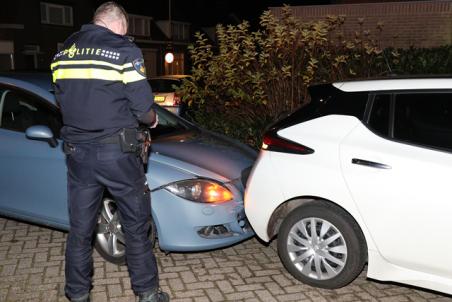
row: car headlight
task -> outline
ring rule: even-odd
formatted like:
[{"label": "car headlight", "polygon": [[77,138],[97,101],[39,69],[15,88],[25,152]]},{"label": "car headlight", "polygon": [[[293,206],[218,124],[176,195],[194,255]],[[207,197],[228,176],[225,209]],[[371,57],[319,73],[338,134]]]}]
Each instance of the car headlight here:
[{"label": "car headlight", "polygon": [[214,203],[218,203],[228,201],[233,199],[233,195],[229,189],[218,183],[210,180],[202,179],[193,179],[191,180],[185,180],[173,183],[166,186],[165,189],[180,197],[193,201],[197,202]]}]

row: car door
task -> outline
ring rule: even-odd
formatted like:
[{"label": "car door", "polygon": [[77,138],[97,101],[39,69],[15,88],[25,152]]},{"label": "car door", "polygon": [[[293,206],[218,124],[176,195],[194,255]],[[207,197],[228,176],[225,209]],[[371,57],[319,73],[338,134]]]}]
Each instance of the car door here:
[{"label": "car door", "polygon": [[25,135],[25,130],[29,127],[35,125],[47,125],[58,137],[61,124],[61,119],[57,108],[39,97],[20,89],[7,86],[0,86],[0,183],[1,187],[0,202],[0,212],[40,223],[62,226],[68,223],[66,194],[66,173],[65,158],[60,145],[55,148],[50,147],[47,142],[28,139]]},{"label": "car door", "polygon": [[354,129],[345,139],[340,147],[341,163],[345,180],[367,226],[382,256],[393,264],[414,270],[452,278],[452,242],[449,237],[452,227],[452,186],[450,181],[452,173],[452,93],[420,93],[400,93],[375,95],[367,127],[363,124]]}]

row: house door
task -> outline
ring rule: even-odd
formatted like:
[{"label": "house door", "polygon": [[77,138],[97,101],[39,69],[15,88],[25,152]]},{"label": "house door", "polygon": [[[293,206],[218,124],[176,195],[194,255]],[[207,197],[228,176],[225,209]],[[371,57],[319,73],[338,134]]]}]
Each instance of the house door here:
[{"label": "house door", "polygon": [[146,69],[146,74],[148,78],[152,77],[157,76],[157,50],[155,49],[147,49],[143,48],[142,51],[145,65]]}]

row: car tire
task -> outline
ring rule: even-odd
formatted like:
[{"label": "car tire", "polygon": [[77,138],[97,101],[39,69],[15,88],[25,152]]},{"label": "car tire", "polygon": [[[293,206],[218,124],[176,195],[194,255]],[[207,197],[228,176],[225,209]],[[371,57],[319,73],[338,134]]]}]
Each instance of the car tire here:
[{"label": "car tire", "polygon": [[[125,248],[125,244],[124,235],[121,229],[121,225],[119,221],[116,204],[113,198],[107,197],[103,197],[102,204],[96,228],[94,247],[104,259],[112,263],[121,265],[126,263]],[[154,222],[152,221],[149,233],[149,237],[153,248],[155,244],[156,234],[156,228]]]},{"label": "car tire", "polygon": [[342,287],[350,283],[360,274],[367,259],[367,247],[361,230],[353,218],[341,208],[327,202],[315,201],[296,208],[284,219],[279,230],[277,244],[279,257],[287,270],[297,279],[306,284],[321,288],[334,289]]}]

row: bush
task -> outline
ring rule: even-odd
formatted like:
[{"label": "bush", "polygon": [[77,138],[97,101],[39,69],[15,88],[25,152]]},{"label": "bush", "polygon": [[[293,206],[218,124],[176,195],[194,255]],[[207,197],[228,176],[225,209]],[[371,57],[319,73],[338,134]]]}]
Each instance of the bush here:
[{"label": "bush", "polygon": [[[190,47],[192,66],[192,78],[185,80],[180,92],[189,106],[188,115],[194,121],[204,127],[238,139],[254,147],[260,146],[262,136],[267,126],[283,114],[292,111],[308,102],[309,98],[307,89],[310,84],[341,80],[358,77],[381,76],[390,73],[388,66],[392,65],[399,69],[421,69],[422,61],[408,59],[408,54],[391,50],[382,51],[378,46],[378,39],[372,38],[370,31],[361,29],[352,40],[346,40],[340,28],[345,21],[344,17],[329,17],[319,22],[304,22],[293,15],[289,6],[283,8],[282,17],[278,19],[269,11],[264,12],[260,19],[260,28],[251,32],[249,22],[244,22],[236,26],[217,25],[217,44],[214,48],[203,35],[197,32],[195,44]],[[377,35],[383,28],[379,24],[376,29]]]},{"label": "bush", "polygon": [[396,74],[407,75],[417,75],[421,74],[425,75],[432,74],[450,74],[452,70],[452,46],[450,45],[428,49],[418,48],[400,49],[396,51],[398,59],[396,61],[394,66]]}]

